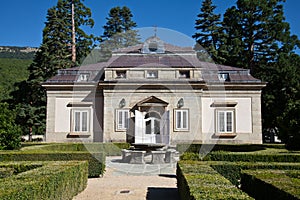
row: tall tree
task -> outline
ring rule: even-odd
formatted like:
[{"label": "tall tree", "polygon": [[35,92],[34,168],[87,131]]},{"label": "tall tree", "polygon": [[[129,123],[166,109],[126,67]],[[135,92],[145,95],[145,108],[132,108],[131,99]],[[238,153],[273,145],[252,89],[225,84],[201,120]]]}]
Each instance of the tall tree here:
[{"label": "tall tree", "polygon": [[15,114],[16,114],[14,110],[10,110],[7,103],[0,103],[0,150],[4,149],[7,150],[11,150],[19,148],[21,145],[21,131],[19,126],[15,124],[14,120],[15,118]]},{"label": "tall tree", "polygon": [[198,19],[196,20],[195,25],[196,32],[192,37],[196,39],[197,44],[196,48],[199,52],[202,55],[203,51],[208,53],[211,58],[216,62],[222,62],[222,60],[220,56],[218,56],[218,50],[220,46],[220,41],[222,33],[222,30],[220,18],[220,14],[214,14],[214,11],[216,7],[217,6],[213,5],[212,0],[203,0],[202,5],[200,10],[201,12],[197,15]]},{"label": "tall tree", "polygon": [[103,26],[104,30],[104,32],[102,36],[102,42],[100,46],[103,51],[111,52],[113,50],[120,48],[122,48],[139,44],[139,38],[138,33],[136,30],[132,30],[138,25],[132,20],[133,15],[128,7],[124,6],[122,8],[118,6],[111,9],[108,15],[106,25]]},{"label": "tall tree", "polygon": [[[26,97],[16,97],[14,104],[20,103],[18,107],[20,110],[18,117],[19,122],[22,122],[23,127],[26,127],[26,133],[29,130],[36,130],[36,132],[43,133],[45,129],[46,105],[46,93],[44,88],[40,84],[56,74],[57,70],[72,67],[76,65],[89,53],[93,43],[93,35],[88,35],[80,28],[83,26],[93,27],[94,23],[93,19],[91,17],[91,10],[84,5],[81,0],[58,0],[57,5],[49,9],[47,13],[47,19],[43,33],[43,40],[38,52],[37,52],[32,64],[29,67],[30,74],[28,79],[22,87],[23,91],[27,91],[29,93],[25,94],[20,90],[20,94],[26,95]],[[72,34],[75,27],[76,54],[76,62],[72,61],[72,46],[74,43],[72,39]],[[74,7],[74,19],[72,16],[72,4]]]},{"label": "tall tree", "polygon": [[288,23],[284,21],[285,19],[283,9],[283,3],[286,0],[262,0],[258,1],[244,0],[238,0],[237,5],[227,10],[224,16],[223,25],[228,39],[227,44],[229,53],[227,59],[229,65],[233,61],[241,67],[245,67],[251,69],[252,73],[254,71],[257,63],[261,64],[263,63],[276,62],[278,59],[278,53],[282,45],[289,40],[291,36],[289,30],[290,28]]},{"label": "tall tree", "polygon": [[223,21],[223,25],[226,35],[226,41],[222,47],[228,51],[226,55],[226,64],[236,66],[249,68],[254,76],[268,82],[267,86],[263,91],[262,105],[263,131],[264,134],[277,133],[286,144],[300,143],[300,138],[299,131],[299,116],[295,115],[295,111],[300,110],[299,105],[299,55],[295,54],[294,50],[300,46],[300,42],[297,36],[291,35],[289,25],[285,20],[283,7],[285,0],[262,0],[258,1],[244,0],[237,0],[237,5],[228,9],[224,15]]}]

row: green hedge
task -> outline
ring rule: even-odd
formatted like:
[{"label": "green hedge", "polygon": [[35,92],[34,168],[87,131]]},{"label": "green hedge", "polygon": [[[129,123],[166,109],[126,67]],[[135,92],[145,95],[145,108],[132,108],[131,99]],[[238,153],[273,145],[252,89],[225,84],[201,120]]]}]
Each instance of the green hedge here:
[{"label": "green hedge", "polygon": [[180,161],[177,166],[177,181],[179,193],[181,200],[189,200],[212,199],[210,200],[217,199],[253,199],[245,193],[240,190],[236,187],[228,180],[222,176],[217,172],[209,166],[203,163],[195,162],[188,162]]},{"label": "green hedge", "polygon": [[44,152],[34,151],[36,152],[30,151],[3,151],[1,152],[0,153],[0,162],[7,161],[70,161],[75,160],[84,161],[88,161],[88,167],[89,177],[99,177],[99,176],[104,174],[105,168],[105,154],[101,153],[93,153],[76,151],[70,152]]},{"label": "green hedge", "polygon": [[3,178],[11,176],[11,175],[21,173],[30,170],[40,167],[42,167],[42,164],[40,163],[34,163],[22,162],[19,162],[15,163],[0,163],[0,178]]},{"label": "green hedge", "polygon": [[3,178],[9,177],[13,175],[14,171],[14,169],[12,168],[0,168],[0,179]]},{"label": "green hedge", "polygon": [[217,151],[215,152],[211,152],[203,158],[200,157],[199,153],[194,153],[188,152],[181,155],[180,159],[183,160],[190,160],[201,161],[199,160],[208,161],[220,161],[241,162],[291,162],[289,163],[296,162],[300,162],[300,154],[298,153],[286,153],[276,154],[250,153],[230,152]]},{"label": "green hedge", "polygon": [[249,154],[243,153],[238,153],[218,152],[213,152],[204,158],[204,160],[217,161],[229,161],[234,162],[238,161],[249,162],[291,162],[289,163],[296,162],[300,162],[300,154],[297,153],[293,154],[286,153],[278,154],[267,154],[259,153],[261,154],[251,153],[247,153]]},{"label": "green hedge", "polygon": [[127,143],[53,143],[51,144],[42,145],[36,146],[29,146],[22,149],[25,151],[35,150],[44,151],[53,151],[57,152],[66,151],[82,151],[87,152],[85,151],[92,152],[100,152],[104,153],[108,156],[120,156],[121,154],[121,149],[125,149],[129,148],[130,145]]},{"label": "green hedge", "polygon": [[[268,148],[273,147],[277,147],[277,146],[260,145],[259,143],[258,145],[252,144],[198,144],[192,143],[194,144],[177,144],[177,150],[181,153],[187,152],[194,153],[199,153],[201,149],[201,152],[220,151],[239,152],[252,152],[256,151],[265,150],[268,146]],[[282,148],[282,145],[278,145],[278,149],[279,148]]]},{"label": "green hedge", "polygon": [[0,200],[9,200],[13,199],[24,200],[30,199],[34,200],[43,199],[51,200],[64,199],[72,199],[76,195],[85,189],[87,184],[88,170],[88,166],[87,162],[81,161],[71,161],[67,162],[50,162],[41,167],[13,176],[9,178],[2,179],[0,183]]},{"label": "green hedge", "polygon": [[257,170],[275,169],[286,170],[300,170],[300,163],[274,163],[258,162],[260,163],[254,162],[207,162],[208,166],[209,165],[223,176],[229,180],[235,185],[238,186],[240,183],[242,170],[250,170],[248,169]]},{"label": "green hedge", "polygon": [[293,200],[300,199],[300,170],[261,170],[255,171],[251,170],[247,170],[242,172],[242,179],[241,186],[242,184],[242,189],[248,193],[256,199],[272,199],[289,200]]}]

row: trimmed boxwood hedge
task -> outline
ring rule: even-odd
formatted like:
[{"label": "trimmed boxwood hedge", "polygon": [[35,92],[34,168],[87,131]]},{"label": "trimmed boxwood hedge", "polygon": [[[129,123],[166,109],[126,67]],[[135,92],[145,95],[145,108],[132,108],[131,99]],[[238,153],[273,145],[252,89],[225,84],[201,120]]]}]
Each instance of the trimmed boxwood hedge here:
[{"label": "trimmed boxwood hedge", "polygon": [[256,199],[260,200],[265,199],[293,200],[300,199],[300,171],[298,170],[247,170],[242,172],[242,177],[241,181],[242,189],[248,193]]},{"label": "trimmed boxwood hedge", "polygon": [[300,163],[276,163],[256,162],[207,162],[208,166],[209,165],[223,176],[232,182],[233,184],[238,186],[240,184],[241,176],[241,172],[244,170],[250,170],[248,169],[255,170],[277,169],[282,170],[300,170]]},{"label": "trimmed boxwood hedge", "polygon": [[234,162],[238,161],[249,162],[294,162],[300,162],[300,155],[299,153],[291,154],[287,153],[277,154],[266,154],[260,153],[262,154],[251,153],[247,154],[243,153],[238,153],[218,152],[213,152],[204,158],[204,160],[219,161],[229,161]]},{"label": "trimmed boxwood hedge", "polygon": [[105,154],[103,153],[94,153],[79,151],[75,151],[69,152],[65,151],[61,152],[49,152],[29,151],[4,151],[0,152],[0,162],[7,161],[71,161],[75,160],[84,161],[88,161],[88,167],[89,177],[99,177],[99,176],[104,174],[105,168]]},{"label": "trimmed boxwood hedge", "polygon": [[205,152],[206,151],[219,151],[238,152],[252,152],[256,151],[265,150],[268,146],[268,148],[273,147],[278,148],[282,148],[282,145],[273,145],[273,146],[257,144],[200,144],[195,143],[191,144],[177,144],[177,150],[181,153],[187,152],[194,153],[198,153],[201,151],[200,150]]},{"label": "trimmed boxwood hedge", "polygon": [[9,177],[13,175],[14,171],[14,169],[12,168],[0,168],[0,179],[3,178]]},{"label": "trimmed boxwood hedge", "polygon": [[296,162],[300,162],[300,154],[298,153],[292,153],[273,154],[253,153],[230,152],[217,151],[215,152],[211,152],[203,158],[200,157],[198,153],[194,153],[188,152],[181,155],[181,160],[190,160],[201,161],[199,160],[208,161],[220,161],[241,162],[291,162],[289,163]]},{"label": "trimmed boxwood hedge", "polygon": [[23,148],[23,150],[27,150],[52,151],[50,152],[56,151],[54,152],[60,151],[58,152],[65,151],[82,151],[87,152],[85,151],[92,152],[100,152],[104,153],[108,156],[120,156],[121,154],[121,149],[125,149],[129,148],[130,144],[126,143],[54,143],[50,144],[35,146],[30,146]]},{"label": "trimmed boxwood hedge", "polygon": [[240,190],[229,181],[209,166],[202,163],[196,162],[198,163],[180,161],[177,166],[177,182],[179,194],[182,200],[189,200],[212,199],[210,200],[217,199],[253,199],[245,193]]},{"label": "trimmed boxwood hedge", "polygon": [[0,178],[5,178],[11,176],[15,174],[21,173],[26,171],[40,167],[42,167],[42,165],[41,163],[37,163],[19,162],[15,163],[15,162],[13,163],[0,163]]},{"label": "trimmed boxwood hedge", "polygon": [[44,163],[43,166],[29,171],[27,171],[11,177],[2,179],[0,183],[0,199],[4,200],[19,199],[17,200],[38,199],[56,200],[59,199],[71,199],[80,192],[84,190],[87,184],[88,170],[88,163],[85,161],[73,161],[65,162],[59,161],[61,162],[50,162],[47,164]]}]

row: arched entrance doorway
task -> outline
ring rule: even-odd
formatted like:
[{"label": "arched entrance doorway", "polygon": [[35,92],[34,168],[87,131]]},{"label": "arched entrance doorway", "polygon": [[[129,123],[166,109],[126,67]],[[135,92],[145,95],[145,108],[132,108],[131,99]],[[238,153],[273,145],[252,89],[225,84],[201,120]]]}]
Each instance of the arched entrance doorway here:
[{"label": "arched entrance doorway", "polygon": [[165,102],[157,98],[152,96],[140,102],[134,107],[135,117],[135,143],[158,143],[169,144],[169,113],[166,109],[168,103]]}]

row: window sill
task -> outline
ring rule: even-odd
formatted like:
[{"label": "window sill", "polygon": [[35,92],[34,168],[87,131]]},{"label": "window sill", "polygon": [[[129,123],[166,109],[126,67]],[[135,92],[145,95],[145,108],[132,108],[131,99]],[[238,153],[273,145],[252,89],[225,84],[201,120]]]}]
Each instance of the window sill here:
[{"label": "window sill", "polygon": [[127,132],[127,129],[118,129],[116,130],[114,131],[116,132]]},{"label": "window sill", "polygon": [[67,135],[74,136],[89,136],[92,134],[88,132],[72,132]]},{"label": "window sill", "polygon": [[174,129],[174,132],[189,132],[191,130],[187,129]]},{"label": "window sill", "polygon": [[233,138],[237,136],[237,134],[235,133],[216,133],[214,134],[216,137],[223,138]]}]

